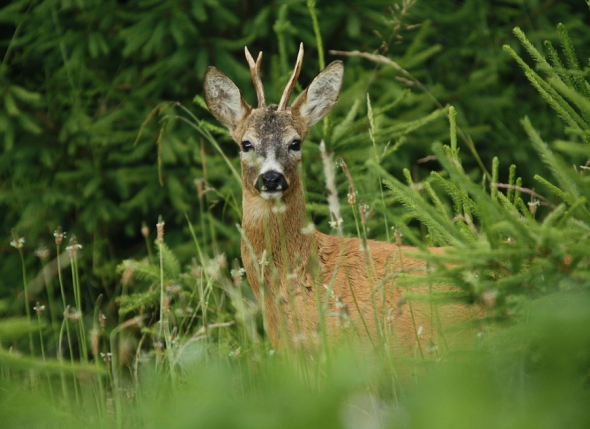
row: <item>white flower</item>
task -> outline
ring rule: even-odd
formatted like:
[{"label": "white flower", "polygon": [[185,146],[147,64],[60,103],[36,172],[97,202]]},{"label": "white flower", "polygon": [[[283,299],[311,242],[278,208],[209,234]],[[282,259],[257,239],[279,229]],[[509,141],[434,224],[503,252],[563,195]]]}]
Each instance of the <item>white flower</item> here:
[{"label": "white flower", "polygon": [[301,231],[304,235],[308,235],[313,233],[315,229],[315,225],[314,224],[310,222],[307,226],[301,229]]},{"label": "white flower", "polygon": [[25,240],[23,237],[16,237],[15,235],[14,240],[13,239],[10,243],[10,245],[18,249],[20,249],[24,246]]},{"label": "white flower", "polygon": [[331,228],[339,228],[343,223],[343,219],[339,217],[337,221],[330,221],[329,224]]}]

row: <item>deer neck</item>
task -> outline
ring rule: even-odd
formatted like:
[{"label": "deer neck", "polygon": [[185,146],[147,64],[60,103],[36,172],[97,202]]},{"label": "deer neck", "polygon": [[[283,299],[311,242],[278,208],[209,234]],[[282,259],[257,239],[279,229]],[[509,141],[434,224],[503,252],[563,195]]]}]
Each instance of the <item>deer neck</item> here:
[{"label": "deer neck", "polygon": [[284,195],[282,201],[266,200],[255,194],[250,190],[245,189],[243,197],[243,210],[242,227],[252,249],[247,249],[250,253],[254,252],[260,262],[265,250],[269,262],[277,267],[279,272],[283,271],[286,262],[292,267],[301,262],[307,262],[310,254],[313,234],[305,232],[308,224],[305,207],[305,202],[302,184],[298,181],[292,184],[290,191]]}]

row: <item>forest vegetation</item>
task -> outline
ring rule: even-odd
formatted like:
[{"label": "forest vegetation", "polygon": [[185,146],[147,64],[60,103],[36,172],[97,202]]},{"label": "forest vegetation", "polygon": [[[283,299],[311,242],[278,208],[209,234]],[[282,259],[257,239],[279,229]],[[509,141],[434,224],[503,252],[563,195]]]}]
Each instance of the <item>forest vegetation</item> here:
[{"label": "forest vegetation", "polygon": [[[211,427],[261,428],[512,427],[524,428],[590,427],[590,120],[590,3],[583,0],[173,0],[13,0],[0,9],[0,420],[3,428],[84,426],[88,428]],[[252,105],[256,98],[243,47],[264,53],[262,73],[267,99],[277,103],[291,71],[301,41],[306,51],[296,95],[333,59],[343,60],[346,72],[340,99],[331,114],[313,128],[302,148],[308,217],[322,232],[412,245],[430,265],[425,277],[400,276],[400,289],[418,282],[455,285],[460,293],[404,299],[426,299],[435,306],[461,301],[483,309],[479,322],[441,328],[442,333],[477,327],[472,343],[460,346],[435,345],[393,355],[386,332],[369,351],[356,349],[357,337],[338,349],[322,342],[314,354],[272,348],[265,331],[263,314],[244,276],[240,257],[241,181],[237,145],[208,111],[203,98],[202,77],[210,64],[228,74]],[[331,219],[326,180],[333,176],[342,221]],[[452,250],[441,256],[427,253],[428,246],[447,246]]]}]

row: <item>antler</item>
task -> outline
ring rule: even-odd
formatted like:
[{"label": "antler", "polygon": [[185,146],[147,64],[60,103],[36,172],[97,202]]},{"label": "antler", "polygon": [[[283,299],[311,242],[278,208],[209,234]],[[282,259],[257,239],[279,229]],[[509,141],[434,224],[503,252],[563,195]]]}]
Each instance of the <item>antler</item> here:
[{"label": "antler", "polygon": [[265,101],[264,88],[259,74],[262,57],[262,52],[260,52],[255,63],[247,47],[245,47],[245,54],[252,76],[253,83],[256,91],[258,102],[258,107],[265,107]]},{"label": "antler", "polygon": [[284,91],[277,109],[277,111],[285,110],[286,108],[294,88],[301,70],[302,63],[304,50],[303,47],[303,43],[301,43],[295,66],[292,74],[290,78]]}]

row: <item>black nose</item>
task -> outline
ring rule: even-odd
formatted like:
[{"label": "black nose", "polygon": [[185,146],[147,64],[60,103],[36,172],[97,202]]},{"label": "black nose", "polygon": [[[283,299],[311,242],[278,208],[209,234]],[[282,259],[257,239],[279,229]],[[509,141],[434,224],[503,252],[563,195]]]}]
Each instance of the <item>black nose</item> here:
[{"label": "black nose", "polygon": [[276,171],[271,170],[260,175],[254,187],[259,191],[271,192],[278,191],[285,191],[289,186],[283,174]]}]

